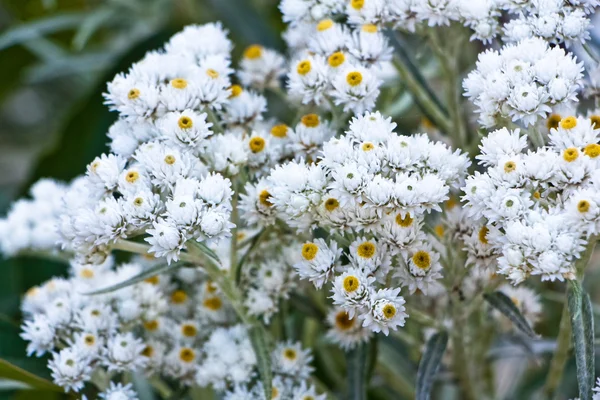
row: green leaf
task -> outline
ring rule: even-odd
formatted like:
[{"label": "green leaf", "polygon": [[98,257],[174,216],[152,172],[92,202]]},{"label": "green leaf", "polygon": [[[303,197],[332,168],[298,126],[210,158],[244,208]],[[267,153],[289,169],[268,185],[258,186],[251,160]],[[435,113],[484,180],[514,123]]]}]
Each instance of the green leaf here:
[{"label": "green leaf", "polygon": [[350,400],[367,400],[367,369],[368,347],[367,343],[360,343],[357,347],[351,350],[346,353],[347,367],[347,376],[349,393],[347,398]]},{"label": "green leaf", "polygon": [[266,339],[266,333],[263,326],[257,323],[252,325],[249,331],[249,336],[257,357],[257,362],[259,373],[264,389],[265,399],[272,399],[272,380],[271,357],[270,351],[269,351]]},{"label": "green leaf", "polygon": [[80,24],[86,17],[89,13],[81,13],[75,12],[71,13],[55,14],[50,17],[38,19],[34,21],[18,25],[0,35],[0,50],[31,40],[36,39],[44,35],[64,30],[72,29]]},{"label": "green leaf", "polygon": [[220,265],[222,265],[222,264],[217,254],[204,243],[203,242],[193,241],[193,244],[197,245],[197,248],[204,253],[210,257]]},{"label": "green leaf", "polygon": [[593,394],[592,390],[594,386],[595,374],[594,335],[594,325],[592,308],[590,298],[577,281],[573,281],[568,291],[567,297],[568,301],[568,306],[571,319],[573,344],[574,344],[577,372],[577,378],[579,389],[579,397],[583,399],[591,399]]},{"label": "green leaf", "polygon": [[62,388],[45,379],[37,376],[2,359],[0,359],[0,378],[21,382],[31,387],[36,389],[63,392]]},{"label": "green leaf", "polygon": [[485,300],[493,307],[509,318],[517,329],[531,338],[537,338],[538,336],[532,328],[511,299],[500,291],[496,291],[496,292],[484,294]]},{"label": "green leaf", "polygon": [[448,342],[448,334],[445,332],[438,332],[429,339],[426,344],[425,350],[420,362],[417,374],[416,393],[416,400],[429,400],[435,378]]},{"label": "green leaf", "polygon": [[174,263],[169,265],[167,264],[161,264],[150,268],[136,275],[131,278],[119,283],[105,288],[90,292],[84,293],[86,295],[94,295],[110,293],[115,291],[135,284],[143,281],[147,279],[160,274],[178,269],[183,267],[184,263]]},{"label": "green leaf", "polygon": [[114,8],[104,7],[95,10],[83,21],[73,39],[72,45],[75,50],[81,50],[87,43],[89,39],[104,23],[109,22],[112,18],[116,16],[117,10]]}]

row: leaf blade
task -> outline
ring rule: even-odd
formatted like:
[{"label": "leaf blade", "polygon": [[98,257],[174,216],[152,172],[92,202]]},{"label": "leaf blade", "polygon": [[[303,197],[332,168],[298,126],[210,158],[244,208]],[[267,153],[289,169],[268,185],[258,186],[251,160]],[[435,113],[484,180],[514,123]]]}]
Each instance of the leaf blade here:
[{"label": "leaf blade", "polygon": [[484,294],[484,298],[489,304],[511,320],[511,321],[519,331],[532,338],[537,338],[538,336],[525,318],[510,298],[500,291],[494,291],[496,292]]},{"label": "leaf blade", "polygon": [[58,392],[65,392],[62,388],[45,379],[31,373],[3,359],[0,359],[0,378],[8,379],[13,381],[17,381],[36,389],[53,391]]},{"label": "leaf blade", "polygon": [[447,332],[443,331],[434,334],[427,342],[426,347],[420,362],[417,374],[416,393],[416,400],[429,400],[435,377],[439,368],[442,358],[447,346],[448,340],[448,336]]},{"label": "leaf blade", "polygon": [[572,336],[575,353],[577,372],[577,378],[580,398],[592,398],[595,378],[594,335],[594,327],[592,307],[590,297],[581,287],[579,283],[575,281],[570,287],[567,294],[567,298],[572,328]]},{"label": "leaf blade", "polygon": [[367,377],[368,373],[367,370],[368,345],[365,343],[360,343],[357,347],[347,352],[346,351],[348,389],[349,387],[348,399],[353,400],[367,400]]},{"label": "leaf blade", "polygon": [[272,381],[271,358],[266,339],[266,335],[264,331],[264,327],[257,323],[251,326],[248,333],[257,358],[257,364],[266,399],[271,399],[272,395]]},{"label": "leaf blade", "polygon": [[144,281],[144,280],[157,275],[180,268],[185,264],[183,263],[175,263],[171,264],[160,264],[156,266],[150,268],[126,280],[114,285],[104,288],[90,292],[82,293],[85,295],[94,295],[110,293],[115,291],[135,284]]}]

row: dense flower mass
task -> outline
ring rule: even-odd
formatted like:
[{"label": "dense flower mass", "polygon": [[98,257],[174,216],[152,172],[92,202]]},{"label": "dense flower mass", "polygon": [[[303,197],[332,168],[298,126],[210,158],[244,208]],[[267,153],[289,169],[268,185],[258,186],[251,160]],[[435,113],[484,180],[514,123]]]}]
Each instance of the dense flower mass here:
[{"label": "dense flower mass", "polygon": [[[535,325],[545,317],[539,281],[570,282],[566,313],[575,303],[584,314],[587,300],[581,281],[600,232],[600,125],[596,53],[588,44],[590,21],[598,0],[282,0],[279,7],[287,27],[283,35],[289,51],[286,55],[256,43],[242,50],[240,59],[232,59],[233,44],[221,23],[188,26],[108,83],[104,102],[118,117],[107,133],[110,150],[90,161],[84,174],[65,184],[44,178],[30,188],[30,198],[16,201],[0,224],[0,250],[7,255],[46,256],[67,262],[67,273],[31,288],[24,296],[22,334],[29,356],[46,357],[53,382],[66,390],[110,400],[137,399],[135,381],[142,376],[169,399],[203,387],[225,400],[322,400],[361,391],[360,381],[374,375],[397,398],[416,389],[402,387],[406,377],[396,380],[396,363],[384,348],[392,346],[409,359],[423,346],[423,364],[438,356],[465,399],[475,400],[474,392],[493,397],[496,345],[512,341],[532,351]],[[561,324],[554,358],[568,354],[569,323]],[[479,121],[469,117],[468,99],[474,106]],[[554,360],[549,368],[562,367],[566,360]],[[342,386],[345,372],[353,384]]]}]

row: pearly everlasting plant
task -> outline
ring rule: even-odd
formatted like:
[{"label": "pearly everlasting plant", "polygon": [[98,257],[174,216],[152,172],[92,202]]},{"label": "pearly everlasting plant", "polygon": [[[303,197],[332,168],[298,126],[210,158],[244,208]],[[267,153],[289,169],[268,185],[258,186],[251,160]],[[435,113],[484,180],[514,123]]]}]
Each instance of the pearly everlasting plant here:
[{"label": "pearly everlasting plant", "polygon": [[[402,398],[530,398],[527,376],[515,376],[498,385],[511,361],[504,358],[504,345],[511,345],[521,357],[552,350],[551,361],[538,357],[549,373],[541,393],[554,397],[569,354],[571,331],[580,398],[594,397],[592,305],[582,282],[600,232],[600,121],[596,83],[599,51],[589,31],[598,1],[282,0],[278,7],[287,26],[283,36],[288,48],[285,54],[254,43],[232,57],[234,46],[223,24],[190,25],[109,81],[103,99],[117,119],[107,131],[109,151],[96,157],[70,183],[44,179],[32,186],[29,199],[16,201],[0,224],[0,248],[6,256],[50,257],[65,262],[65,274],[30,288],[21,302],[22,334],[29,356],[45,357],[54,385],[86,398],[141,399],[140,381],[148,383],[160,398],[284,399],[288,400]],[[558,333],[542,331],[555,322],[546,300],[565,302]],[[405,374],[400,363],[421,365]]]}]

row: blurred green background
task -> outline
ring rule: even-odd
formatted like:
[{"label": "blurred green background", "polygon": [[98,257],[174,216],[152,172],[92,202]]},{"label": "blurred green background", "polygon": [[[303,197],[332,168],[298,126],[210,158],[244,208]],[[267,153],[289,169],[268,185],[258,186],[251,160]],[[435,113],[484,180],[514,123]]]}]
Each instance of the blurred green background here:
[{"label": "blurred green background", "polygon": [[[107,150],[107,130],[116,117],[103,103],[102,94],[108,81],[117,73],[125,70],[149,50],[158,48],[173,34],[188,24],[222,20],[235,44],[234,60],[248,44],[257,43],[284,51],[281,33],[284,27],[277,6],[277,0],[0,0],[0,215],[5,215],[12,201],[26,194],[31,183],[42,177],[69,180],[85,171],[85,166],[96,156]],[[65,265],[38,259],[20,257],[0,260],[0,358],[47,378],[46,359],[26,358],[25,343],[19,337],[19,305],[21,295],[29,288],[65,271]],[[48,392],[16,391],[0,382],[0,398],[50,398]]]}]

